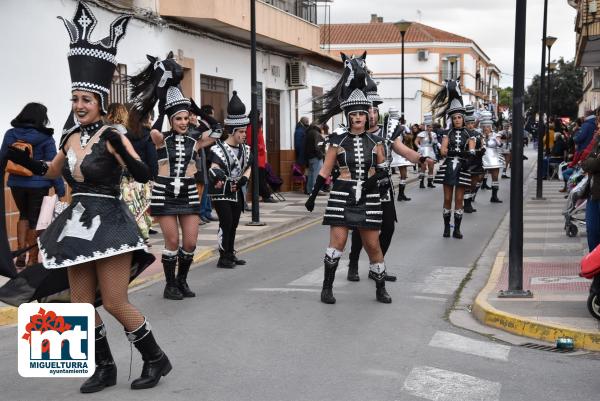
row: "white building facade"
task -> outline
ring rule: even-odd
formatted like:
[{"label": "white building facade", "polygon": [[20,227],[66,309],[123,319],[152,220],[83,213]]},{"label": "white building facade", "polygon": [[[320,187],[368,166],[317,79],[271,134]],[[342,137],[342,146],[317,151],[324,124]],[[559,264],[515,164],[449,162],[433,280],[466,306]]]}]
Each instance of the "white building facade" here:
[{"label": "white building facade", "polygon": [[[125,38],[119,44],[117,59],[120,64],[113,85],[112,101],[127,102],[128,96],[125,75],[134,75],[148,64],[146,54],[163,57],[171,50],[184,69],[185,77],[182,86],[185,95],[194,98],[199,105],[210,103],[215,107],[217,118],[224,116],[227,102],[235,89],[250,112],[251,95],[249,33],[243,29],[228,36],[198,23],[182,20],[183,11],[202,9],[200,0],[178,1],[114,0],[89,3],[98,21],[91,39],[100,40],[108,34],[108,26],[120,12],[133,12],[135,16],[129,24]],[[5,94],[0,101],[0,118],[6,129],[10,128],[9,124],[27,102],[40,102],[48,107],[50,121],[58,141],[63,124],[70,110],[70,78],[66,55],[69,48],[68,35],[63,24],[56,16],[72,17],[76,6],[75,0],[4,0],[0,6],[0,22],[8,34],[2,35],[0,49],[13,61],[1,64],[0,73],[4,76]],[[272,39],[277,33],[258,41],[257,72],[259,107],[263,113],[264,129],[269,161],[286,182],[294,158],[293,135],[297,120],[305,115],[312,119],[312,103],[313,93],[328,89],[338,81],[342,63],[320,52],[318,40],[319,27],[311,22],[289,14],[265,3],[257,2],[258,16],[266,19],[256,27],[259,34],[270,21],[289,18],[288,30],[308,30],[315,43],[301,47],[284,37]],[[215,14],[197,16],[196,21],[223,21],[225,13],[232,14],[231,10],[207,10]],[[294,63],[301,69],[299,82],[290,82],[288,75],[289,63]],[[232,0],[240,6],[236,13],[248,15],[244,7],[249,7],[248,0]],[[235,37],[247,33],[247,40]]]},{"label": "white building facade", "polygon": [[[430,112],[430,103],[435,93],[446,79],[460,78],[464,104],[472,104],[478,109],[490,109],[496,111],[500,72],[483,51],[473,40],[418,23],[413,21],[404,35],[404,112],[407,123],[421,123],[424,113]],[[402,43],[400,30],[392,23],[384,23],[382,17],[373,14],[370,23],[358,24],[342,24],[322,25],[321,30],[321,47],[332,54],[343,52],[350,54],[359,54],[367,50],[367,64],[379,86],[379,93],[385,101],[383,108],[394,106],[401,110],[402,62]]]}]

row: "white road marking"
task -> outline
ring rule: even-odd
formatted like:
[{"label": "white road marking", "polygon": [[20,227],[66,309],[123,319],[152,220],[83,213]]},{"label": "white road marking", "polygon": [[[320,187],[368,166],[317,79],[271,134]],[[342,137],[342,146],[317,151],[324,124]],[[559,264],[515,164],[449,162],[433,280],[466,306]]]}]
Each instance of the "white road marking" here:
[{"label": "white road marking", "polygon": [[439,369],[432,367],[423,366],[414,368],[405,381],[403,390],[413,395],[434,401],[498,401],[500,396],[501,384],[497,382],[494,382],[455,372]]},{"label": "white road marking", "polygon": [[449,300],[446,298],[435,297],[427,296],[416,295],[411,298],[423,300],[426,300],[442,302],[446,302]]},{"label": "white road marking", "polygon": [[437,269],[436,269],[429,274],[422,285],[418,286],[421,292],[426,293],[449,295],[454,293],[454,292],[469,270],[468,268],[460,267],[442,267]]},{"label": "white road marking", "polygon": [[511,347],[505,345],[493,343],[486,341],[475,340],[467,337],[444,331],[437,331],[434,335],[429,344],[429,346],[447,349],[488,358],[507,361]]},{"label": "white road marking", "polygon": [[[321,287],[323,282],[324,274],[324,267],[321,266],[316,269],[293,281],[287,284],[288,286],[311,287]],[[333,285],[334,289],[345,286],[350,283],[347,281],[348,259],[341,259],[336,272],[336,278]],[[359,273],[362,279],[367,279],[368,269],[367,263],[361,261],[359,264]]]}]

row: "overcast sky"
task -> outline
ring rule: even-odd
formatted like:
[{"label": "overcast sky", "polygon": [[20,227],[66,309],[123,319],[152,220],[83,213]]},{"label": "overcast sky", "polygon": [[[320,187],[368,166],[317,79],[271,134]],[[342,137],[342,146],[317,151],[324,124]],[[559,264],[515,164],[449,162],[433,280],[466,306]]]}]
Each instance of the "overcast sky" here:
[{"label": "overcast sky", "polygon": [[[514,54],[515,0],[369,0],[334,0],[331,6],[331,23],[369,22],[371,13],[383,16],[385,22],[393,22],[401,20],[417,21],[430,26],[473,39],[502,71],[501,87],[512,86],[513,62]],[[567,60],[573,59],[575,54],[575,38],[574,25],[576,10],[567,4],[567,0],[549,0],[547,35],[558,37],[551,51],[552,60],[563,56]],[[543,15],[543,0],[528,0],[527,15],[525,85],[527,86],[534,75],[540,73],[541,61],[541,46]],[[322,7],[319,11],[320,19],[324,14]]]}]

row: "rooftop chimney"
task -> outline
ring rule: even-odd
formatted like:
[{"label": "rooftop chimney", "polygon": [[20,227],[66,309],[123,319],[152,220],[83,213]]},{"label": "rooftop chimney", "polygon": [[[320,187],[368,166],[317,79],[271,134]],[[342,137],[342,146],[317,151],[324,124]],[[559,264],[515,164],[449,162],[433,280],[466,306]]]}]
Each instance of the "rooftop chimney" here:
[{"label": "rooftop chimney", "polygon": [[383,17],[377,17],[377,22],[379,23],[383,23]]},{"label": "rooftop chimney", "polygon": [[377,14],[371,14],[371,18],[370,23],[374,23],[378,22],[378,18]]}]

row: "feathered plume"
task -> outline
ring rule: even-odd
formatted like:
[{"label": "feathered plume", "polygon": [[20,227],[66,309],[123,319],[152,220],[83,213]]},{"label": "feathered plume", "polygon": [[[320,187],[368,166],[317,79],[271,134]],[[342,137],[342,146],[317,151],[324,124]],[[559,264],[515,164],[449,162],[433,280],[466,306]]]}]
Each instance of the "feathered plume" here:
[{"label": "feathered plume", "polygon": [[451,106],[452,100],[456,99],[460,101],[462,106],[462,96],[460,88],[460,84],[459,80],[448,80],[444,82],[443,87],[437,92],[433,99],[431,104],[432,114],[435,115],[435,118],[444,118]]}]

